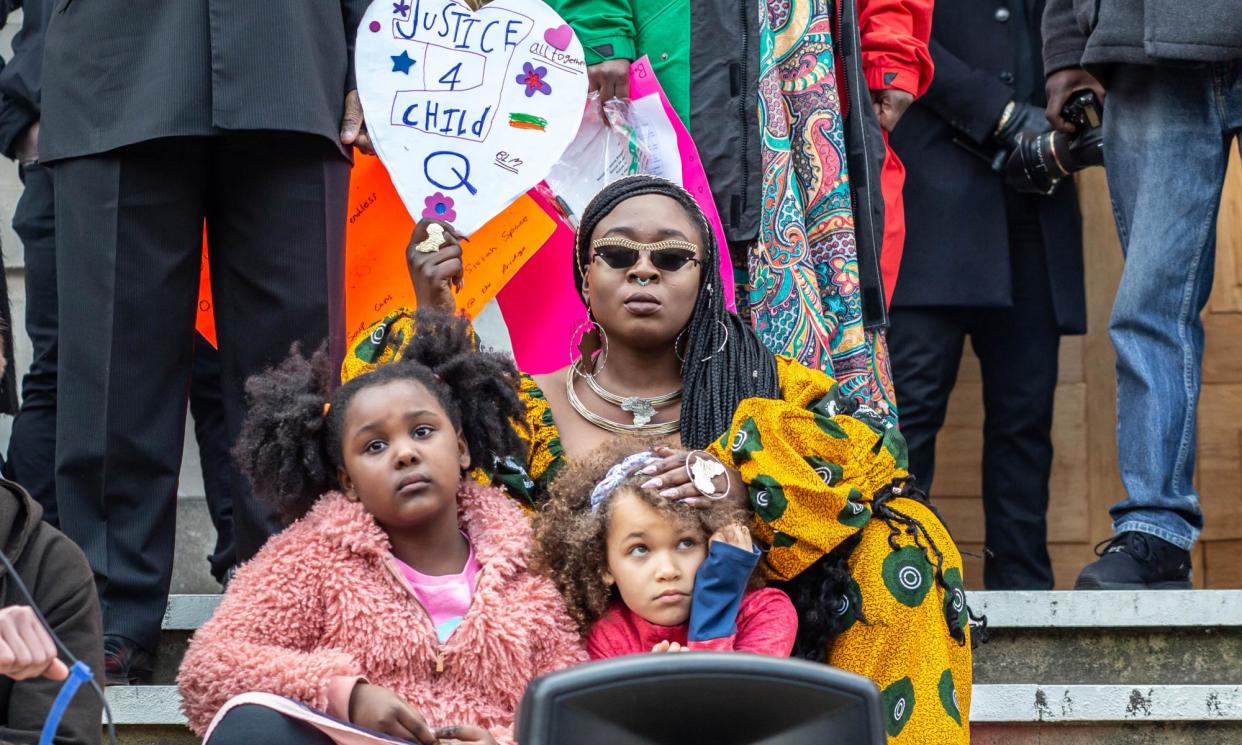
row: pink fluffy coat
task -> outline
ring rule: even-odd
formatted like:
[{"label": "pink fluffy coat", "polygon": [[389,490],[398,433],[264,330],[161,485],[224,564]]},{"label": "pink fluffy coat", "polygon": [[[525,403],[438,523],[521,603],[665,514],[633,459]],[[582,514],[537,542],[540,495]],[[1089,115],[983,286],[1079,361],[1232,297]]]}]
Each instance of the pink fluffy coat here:
[{"label": "pink fluffy coat", "polygon": [[468,484],[459,496],[459,518],[481,565],[473,601],[460,627],[441,645],[429,617],[393,565],[388,537],[362,506],[335,492],[324,495],[309,514],[272,539],[237,573],[215,615],[194,635],[177,678],[190,728],[202,735],[216,711],[230,698],[246,691],[274,692],[327,712],[330,687],[339,690],[342,676],[359,676],[396,692],[420,710],[432,727],[474,723],[489,730],[500,743],[511,742],[515,710],[528,683],[536,676],[587,660],[583,643],[553,584],[527,569],[532,532],[522,511],[499,490]]}]

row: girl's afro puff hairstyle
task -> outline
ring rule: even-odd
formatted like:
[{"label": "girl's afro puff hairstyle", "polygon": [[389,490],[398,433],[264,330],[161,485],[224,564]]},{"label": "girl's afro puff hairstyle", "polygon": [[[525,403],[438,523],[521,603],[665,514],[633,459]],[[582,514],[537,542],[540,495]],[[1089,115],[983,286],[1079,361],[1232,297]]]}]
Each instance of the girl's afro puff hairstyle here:
[{"label": "girl's afro puff hairstyle", "polygon": [[509,356],[477,349],[468,319],[432,307],[415,312],[416,333],[404,345],[397,360],[358,376],[330,392],[338,374],[324,345],[307,360],[296,343],[287,359],[247,381],[248,414],[232,454],[257,496],[276,507],[287,522],[303,516],[322,493],[339,488],[337,472],[342,466],[342,439],[346,416],[353,397],[364,388],[400,380],[417,381],[434,395],[467,443],[473,466],[489,469],[497,457],[525,458],[525,445],[510,422],[521,419],[524,409],[517,392],[518,372]]}]

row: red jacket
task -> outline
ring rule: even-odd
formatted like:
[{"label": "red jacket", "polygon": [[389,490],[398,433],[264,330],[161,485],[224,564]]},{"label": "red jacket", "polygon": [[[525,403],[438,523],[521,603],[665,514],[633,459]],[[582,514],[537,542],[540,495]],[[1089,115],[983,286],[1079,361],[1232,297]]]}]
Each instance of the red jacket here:
[{"label": "red jacket", "polygon": [[250,691],[273,692],[346,720],[350,690],[359,677],[393,690],[419,709],[432,727],[474,723],[489,730],[500,744],[511,743],[515,711],[529,681],[537,676],[587,660],[581,638],[552,582],[526,568],[531,540],[529,523],[515,502],[498,489],[470,484],[458,495],[461,524],[481,565],[471,607],[448,641],[441,644],[429,617],[392,561],[388,538],[362,506],[335,492],[324,495],[309,514],[272,539],[237,573],[215,615],[194,635],[177,678],[190,728],[201,735],[218,709],[233,696]]},{"label": "red jacket", "polygon": [[[928,49],[934,0],[858,0],[858,22],[861,42],[863,74],[868,87],[873,90],[893,88],[907,92],[918,98],[928,89],[934,73],[933,63]],[[884,227],[880,260],[880,267],[886,304],[891,302],[904,249],[905,225],[902,194],[905,178],[905,167],[888,144],[888,133],[884,132],[885,158],[879,179],[884,205]]]},{"label": "red jacket", "polygon": [[796,611],[788,597],[778,589],[766,588],[744,595],[736,617],[737,634],[703,642],[688,642],[689,623],[672,626],[662,626],[646,621],[620,602],[614,603],[593,626],[587,638],[587,650],[592,660],[634,654],[649,653],[656,644],[663,641],[677,642],[692,649],[722,651],[740,651],[784,657],[788,657],[793,648],[798,624]]}]

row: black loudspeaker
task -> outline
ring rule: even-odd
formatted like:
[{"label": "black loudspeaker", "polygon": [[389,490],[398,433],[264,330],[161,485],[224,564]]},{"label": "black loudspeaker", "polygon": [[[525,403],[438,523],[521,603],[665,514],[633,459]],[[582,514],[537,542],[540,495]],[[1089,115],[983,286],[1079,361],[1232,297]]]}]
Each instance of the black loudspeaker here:
[{"label": "black loudspeaker", "polygon": [[826,665],[743,653],[694,653],[633,655],[590,663],[536,678],[527,689],[518,712],[516,738],[520,745],[828,745],[886,745],[880,693],[871,680]]}]

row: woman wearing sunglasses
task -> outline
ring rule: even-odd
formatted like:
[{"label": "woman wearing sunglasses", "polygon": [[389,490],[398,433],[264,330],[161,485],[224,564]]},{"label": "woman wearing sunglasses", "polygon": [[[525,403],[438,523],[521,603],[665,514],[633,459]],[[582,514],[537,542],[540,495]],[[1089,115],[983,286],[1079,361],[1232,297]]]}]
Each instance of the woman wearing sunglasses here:
[{"label": "woman wearing sunglasses", "polygon": [[[538,506],[550,478],[566,460],[578,459],[618,434],[650,438],[660,459],[640,472],[667,497],[701,505],[715,499],[733,499],[754,511],[753,534],[764,547],[763,571],[794,600],[801,620],[795,654],[870,676],[883,692],[890,743],[967,743],[971,668],[970,633],[959,554],[945,527],[906,472],[905,444],[899,433],[824,374],[770,353],[750,327],[723,306],[714,235],[693,197],[671,181],[634,175],[607,185],[584,210],[575,248],[575,279],[592,321],[577,362],[549,375],[524,376],[519,384],[528,409],[521,428],[530,448],[527,463],[499,462],[483,477],[505,484],[513,494]],[[406,255],[419,303],[454,307],[453,288],[463,283],[459,235],[448,225],[423,222],[416,228]],[[351,347],[341,373],[346,378],[400,358],[402,342],[418,332],[404,310],[369,328]]]}]

